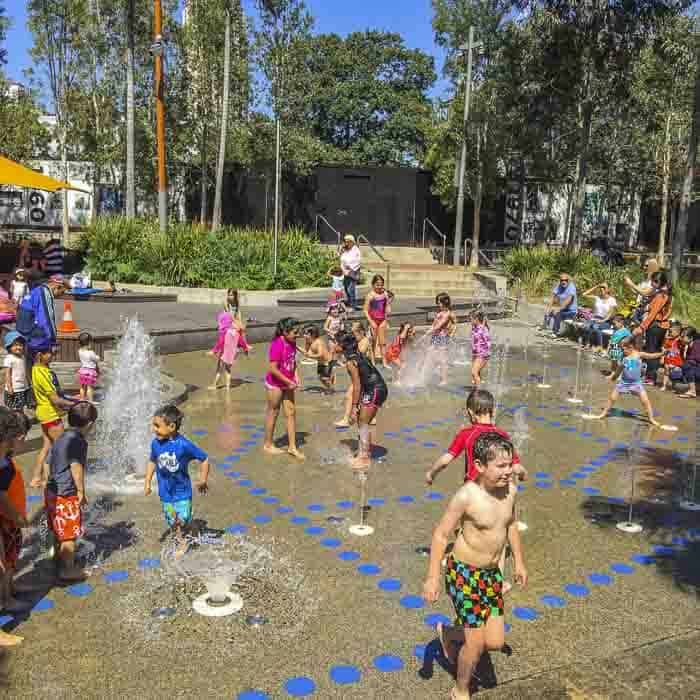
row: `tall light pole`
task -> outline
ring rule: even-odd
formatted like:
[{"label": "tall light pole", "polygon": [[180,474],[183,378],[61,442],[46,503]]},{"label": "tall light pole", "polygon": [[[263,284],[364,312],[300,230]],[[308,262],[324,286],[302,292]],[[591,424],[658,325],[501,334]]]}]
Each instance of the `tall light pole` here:
[{"label": "tall light pole", "polygon": [[275,174],[275,206],[274,227],[273,250],[273,277],[276,279],[278,263],[278,242],[280,223],[280,204],[279,199],[280,195],[281,173],[281,159],[280,155],[281,139],[281,121],[279,113],[276,118],[276,151]]},{"label": "tall light pole", "polygon": [[167,186],[165,152],[165,119],[163,57],[164,49],[162,33],[162,17],[161,0],[154,0],[154,42],[151,49],[155,59],[156,122],[157,155],[158,161],[158,199],[159,225],[161,232],[165,232],[167,228]]},{"label": "tall light pole", "polygon": [[472,51],[474,47],[474,26],[469,27],[468,46],[460,48],[466,48],[467,54],[467,67],[465,97],[463,128],[463,138],[460,158],[458,192],[454,244],[453,266],[459,266],[460,262],[460,255],[462,244],[462,239],[464,212],[464,199],[465,179],[467,152],[467,127],[469,115],[472,77]]}]

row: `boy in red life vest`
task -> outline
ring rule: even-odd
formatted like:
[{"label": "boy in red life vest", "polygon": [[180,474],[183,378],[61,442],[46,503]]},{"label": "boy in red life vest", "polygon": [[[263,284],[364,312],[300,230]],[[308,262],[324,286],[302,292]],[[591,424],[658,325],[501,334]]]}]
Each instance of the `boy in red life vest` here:
[{"label": "boy in red life vest", "polygon": [[[14,598],[14,587],[13,580],[22,544],[22,528],[27,527],[26,500],[24,484],[22,474],[12,455],[12,451],[23,441],[29,429],[29,420],[23,413],[10,411],[4,407],[0,407],[0,608],[10,609],[18,603]],[[0,630],[0,647],[18,645],[23,638]]]}]

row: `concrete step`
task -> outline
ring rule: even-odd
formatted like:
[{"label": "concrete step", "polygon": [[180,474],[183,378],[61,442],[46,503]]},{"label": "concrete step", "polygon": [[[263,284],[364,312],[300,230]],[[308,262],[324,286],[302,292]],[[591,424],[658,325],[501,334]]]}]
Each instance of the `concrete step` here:
[{"label": "concrete step", "polygon": [[[391,264],[412,264],[437,265],[437,263],[433,258],[430,249],[406,246],[374,246],[374,249],[370,246],[360,243],[363,267],[376,263],[385,264],[383,258]],[[335,254],[337,251],[337,246],[333,245],[325,246]],[[376,250],[382,257],[377,256]]]}]

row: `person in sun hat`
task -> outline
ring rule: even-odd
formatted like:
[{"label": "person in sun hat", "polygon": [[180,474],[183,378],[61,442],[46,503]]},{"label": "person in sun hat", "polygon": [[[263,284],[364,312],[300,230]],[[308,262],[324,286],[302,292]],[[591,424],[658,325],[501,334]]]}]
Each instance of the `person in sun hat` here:
[{"label": "person in sun hat", "polygon": [[354,236],[350,234],[346,234],[343,239],[343,246],[340,255],[340,265],[343,275],[343,283],[348,305],[352,310],[358,310],[356,292],[356,288],[360,278],[361,264],[361,253]]},{"label": "person in sun hat", "polygon": [[4,403],[10,410],[23,411],[27,404],[27,397],[29,386],[27,379],[26,354],[26,341],[17,331],[9,331],[2,340],[7,352],[3,362],[4,374]]}]

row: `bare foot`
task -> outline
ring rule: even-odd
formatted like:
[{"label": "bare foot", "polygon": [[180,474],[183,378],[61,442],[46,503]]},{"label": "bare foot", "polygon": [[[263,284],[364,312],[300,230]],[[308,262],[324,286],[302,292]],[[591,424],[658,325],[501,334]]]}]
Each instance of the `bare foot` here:
[{"label": "bare foot", "polygon": [[335,422],[334,425],[336,427],[350,428],[350,422],[346,419],[344,418],[340,420]]},{"label": "bare foot", "polygon": [[456,665],[456,655],[454,645],[446,642],[444,634],[444,627],[443,623],[437,623],[436,628],[437,633],[442,649],[443,655],[452,665]]},{"label": "bare foot", "polygon": [[376,417],[372,419],[369,424],[371,426],[375,426],[377,425],[377,421]]},{"label": "bare foot", "polygon": [[0,631],[0,647],[8,647],[15,646],[21,643],[24,638],[20,636],[7,633],[1,630]]},{"label": "bare foot", "polygon": [[364,471],[368,470],[371,465],[371,460],[367,457],[363,457],[357,456],[352,459],[350,464],[353,469],[360,471]]},{"label": "bare foot", "polygon": [[289,448],[287,451],[289,455],[290,455],[301,461],[305,461],[306,458],[305,455],[296,448]]},{"label": "bare foot", "polygon": [[686,399],[691,398],[697,398],[697,397],[696,393],[693,393],[688,392],[681,394],[677,397]]},{"label": "bare foot", "polygon": [[206,352],[206,356],[210,356],[211,357],[215,356],[215,353],[211,350]]},{"label": "bare foot", "polygon": [[274,455],[279,455],[284,454],[284,450],[273,445],[264,445],[263,447],[263,451],[269,454]]},{"label": "bare foot", "polygon": [[216,384],[212,384],[207,387],[210,390],[217,390],[219,387],[219,385],[215,383]]},{"label": "bare foot", "polygon": [[512,589],[512,583],[505,581],[504,580],[502,587],[502,595],[504,596],[508,594]]},{"label": "bare foot", "polygon": [[470,700],[471,696],[469,692],[465,693],[467,694],[461,693],[455,686],[451,691],[449,696],[450,700]]}]

